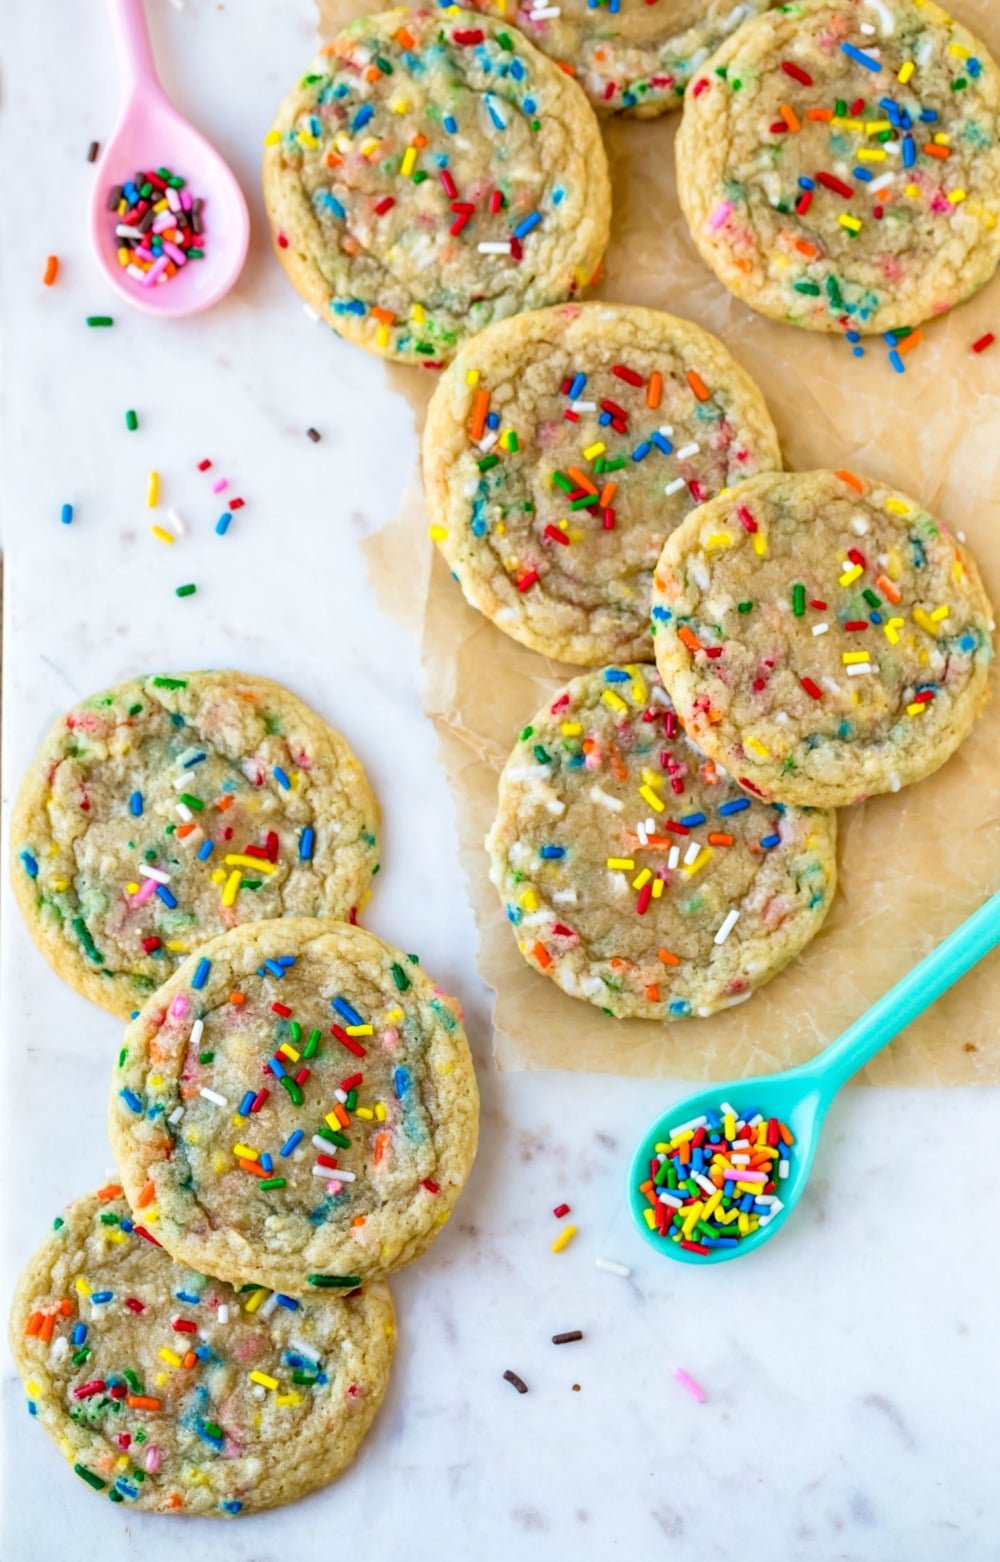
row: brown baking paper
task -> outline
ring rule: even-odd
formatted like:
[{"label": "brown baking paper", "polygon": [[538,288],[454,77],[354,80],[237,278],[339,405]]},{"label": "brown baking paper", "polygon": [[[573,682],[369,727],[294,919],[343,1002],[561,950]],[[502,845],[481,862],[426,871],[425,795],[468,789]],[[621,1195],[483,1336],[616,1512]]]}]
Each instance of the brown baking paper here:
[{"label": "brown baking paper", "polygon": [[[495,1055],[500,1068],[567,1068],[641,1076],[723,1078],[785,1067],[815,1054],[1000,886],[1000,701],[994,698],[972,735],[942,770],[919,785],[840,811],[839,889],[823,931],[789,968],[748,1002],[711,1018],[674,1022],[618,1021],[567,995],[523,962],[489,874],[483,839],[495,811],[498,772],[524,723],[573,671],[521,647],[469,607],[427,535],[428,523],[416,475],[397,515],[367,546],[373,582],[381,605],[407,623],[419,638],[425,675],[425,705],[439,732],[442,760],[456,800],[460,852],[480,935],[479,970],[494,992]],[[768,397],[788,468],[847,466],[897,486],[967,536],[994,602],[1000,601],[1000,344],[977,357],[970,345],[992,327],[1000,338],[1000,277],[971,302],[929,327],[897,376],[881,339],[866,339],[864,359],[854,360],[847,342],[769,322],[730,297],[698,259],[679,211],[673,165],[674,117],[644,122],[611,119],[603,124],[614,184],[613,233],[598,297],[662,308],[689,317],[720,336]],[[993,954],[865,1070],[869,1082],[903,1084],[1000,1083],[1000,957]],[[1000,56],[1000,8],[990,0],[961,0],[960,17]],[[386,370],[390,387],[410,399],[420,430],[434,376],[396,367]],[[340,2],[321,5],[328,34],[351,15],[374,7]]]}]

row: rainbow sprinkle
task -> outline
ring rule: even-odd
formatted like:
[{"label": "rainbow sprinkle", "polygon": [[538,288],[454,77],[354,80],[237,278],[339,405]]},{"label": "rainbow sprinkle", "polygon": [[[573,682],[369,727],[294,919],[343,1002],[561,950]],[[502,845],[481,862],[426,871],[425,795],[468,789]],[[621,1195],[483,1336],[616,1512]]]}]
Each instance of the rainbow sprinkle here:
[{"label": "rainbow sprinkle", "polygon": [[185,180],[164,166],[156,170],[138,171],[133,178],[110,188],[106,207],[117,219],[114,230],[119,263],[127,275],[144,287],[169,283],[190,261],[204,258],[203,199],[190,196]]}]

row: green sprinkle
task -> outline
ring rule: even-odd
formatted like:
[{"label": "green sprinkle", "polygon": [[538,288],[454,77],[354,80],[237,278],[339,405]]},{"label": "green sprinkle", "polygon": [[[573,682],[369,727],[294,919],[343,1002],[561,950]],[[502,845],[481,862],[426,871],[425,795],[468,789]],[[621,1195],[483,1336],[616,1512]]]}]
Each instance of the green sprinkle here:
[{"label": "green sprinkle", "polygon": [[794,290],[802,294],[815,295],[819,295],[821,290],[817,283],[809,281],[798,281],[793,284]]},{"label": "green sprinkle", "polygon": [[351,1147],[351,1140],[343,1133],[325,1127],[319,1131],[320,1136],[337,1147],[345,1149]]},{"label": "green sprinkle", "polygon": [[260,1190],[266,1190],[282,1188],[286,1187],[286,1179],[279,1176],[260,1180],[259,1184]]},{"label": "green sprinkle", "polygon": [[571,511],[575,511],[595,507],[599,504],[599,496],[595,494],[593,495],[586,495],[580,498],[571,501],[570,507]]},{"label": "green sprinkle", "polygon": [[310,1285],[319,1288],[333,1288],[354,1289],[360,1286],[361,1281],[359,1276],[338,1276],[318,1274],[310,1274],[307,1278]]},{"label": "green sprinkle", "polygon": [[516,432],[510,430],[507,434],[507,448],[510,453],[516,453],[519,449],[519,444]]},{"label": "green sprinkle", "polygon": [[865,588],[862,593],[863,598],[873,610],[877,610],[881,605],[881,600],[877,594],[870,588]]},{"label": "green sprinkle", "polygon": [[397,988],[400,992],[404,992],[409,989],[411,985],[410,981],[402,967],[395,963],[393,963],[391,968],[393,979]]},{"label": "green sprinkle", "polygon": [[793,584],[791,596],[793,614],[798,617],[803,616],[805,612],[806,598],[805,587],[803,583],[798,582]]},{"label": "green sprinkle", "polygon": [[602,469],[605,473],[617,471],[623,469],[627,464],[625,458],[616,458],[603,461]]},{"label": "green sprinkle", "polygon": [[353,1088],[346,1093],[345,1101],[344,1105],[347,1112],[353,1112],[357,1105],[358,1094],[357,1089]]},{"label": "green sprinkle", "polygon": [[292,1382],[295,1384],[311,1386],[317,1382],[317,1375],[302,1371],[295,1371],[292,1375]]},{"label": "green sprinkle", "polygon": [[82,917],[78,916],[71,920],[71,928],[76,933],[88,956],[96,963],[104,964],[104,956],[99,952],[87,927]]},{"label": "green sprinkle", "polygon": [[140,703],[129,707],[128,715],[133,716],[142,713],[143,707]]},{"label": "green sprinkle", "polygon": [[203,1065],[209,1065],[215,1060],[215,1051],[209,1051],[199,1054],[199,1063]]},{"label": "green sprinkle", "polygon": [[74,1366],[82,1365],[89,1357],[91,1353],[89,1347],[84,1345],[72,1355],[71,1360]]},{"label": "green sprinkle", "polygon": [[513,52],[514,46],[509,34],[505,32],[501,34],[497,34],[497,41],[504,50],[509,52]]},{"label": "green sprinkle", "polygon": [[494,467],[499,464],[500,458],[494,454],[490,454],[480,459],[477,463],[478,469],[481,473],[485,473]]},{"label": "green sprinkle", "polygon": [[312,1029],[303,1051],[303,1055],[304,1059],[311,1059],[317,1054],[319,1047],[321,1037],[321,1033],[319,1029]]},{"label": "green sprinkle", "polygon": [[836,309],[842,308],[843,304],[843,298],[838,280],[835,276],[831,275],[826,278],[826,289],[828,298],[831,305]]},{"label": "green sprinkle", "polygon": [[287,1075],[282,1075],[279,1082],[289,1095],[294,1105],[298,1106],[302,1105],[304,1099],[302,1089],[294,1079]]},{"label": "green sprinkle", "polygon": [[301,1037],[301,1025],[295,1020],[289,1020],[289,1032],[290,1040],[297,1045]]},{"label": "green sprinkle", "polygon": [[526,741],[533,735],[535,728],[531,725],[527,725],[522,730],[520,734],[520,741]]},{"label": "green sprinkle", "polygon": [[99,1491],[104,1489],[107,1483],[96,1473],[80,1463],[74,1464],[74,1472],[90,1486],[94,1489]]},{"label": "green sprinkle", "polygon": [[179,689],[187,687],[187,680],[174,678],[163,676],[154,676],[152,682],[154,687],[169,689]]},{"label": "green sprinkle", "polygon": [[123,1375],[134,1393],[141,1395],[144,1391],[142,1381],[138,1376],[133,1369],[125,1369]]},{"label": "green sprinkle", "polygon": [[135,431],[138,427],[138,420],[136,412],[132,409],[126,410],[125,418],[126,428],[130,431]]},{"label": "green sprinkle", "polygon": [[192,810],[199,811],[203,809],[204,805],[203,801],[192,794],[183,791],[180,795],[180,801]]},{"label": "green sprinkle", "polygon": [[206,1420],[202,1423],[207,1434],[217,1440],[222,1440],[223,1434],[221,1427],[216,1423]]},{"label": "green sprinkle", "polygon": [[536,759],[542,764],[547,764],[551,763],[551,757],[546,750],[540,743],[533,746],[533,753]]},{"label": "green sprinkle", "polygon": [[572,492],[575,486],[566,474],[561,471],[554,471],[552,475],[552,482],[566,493]]},{"label": "green sprinkle", "polygon": [[[113,325],[113,318],[109,316],[99,315],[86,316],[86,325],[91,328],[110,327]],[[101,1482],[102,1487],[105,1483]]]},{"label": "green sprinkle", "polygon": [[189,583],[176,588],[176,595],[181,598],[191,596],[195,594],[197,589],[195,584]]},{"label": "green sprinkle", "polygon": [[749,613],[752,609],[754,605],[752,601],[745,601],[738,604],[738,611],[741,613]]}]

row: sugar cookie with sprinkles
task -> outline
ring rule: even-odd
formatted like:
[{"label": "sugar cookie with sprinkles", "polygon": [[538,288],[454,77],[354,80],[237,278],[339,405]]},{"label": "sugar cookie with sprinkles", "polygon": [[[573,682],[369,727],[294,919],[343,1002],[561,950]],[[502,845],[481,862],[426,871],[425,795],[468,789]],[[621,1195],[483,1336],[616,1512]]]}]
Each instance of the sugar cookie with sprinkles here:
[{"label": "sugar cookie with sprinkles", "polygon": [[599,266],[609,234],[610,188],[606,156],[594,113],[574,81],[504,22],[450,7],[442,11],[396,9],[356,20],[328,46],[280,107],[264,151],[264,195],[279,260],[306,302],[343,337],[387,358],[433,367],[449,359],[462,340],[498,319],[563,300],[586,286]]},{"label": "sugar cookie with sprinkles", "polygon": [[244,925],[204,946],[157,992],[127,1029],[110,1091],[110,1133],[118,1167],[132,1208],[176,1259],[239,1284],[252,1280],[298,1297],[323,1289],[344,1290],[383,1276],[420,1255],[446,1222],[471,1168],[477,1141],[479,1095],[458,1005],[427,978],[414,955],[402,954],[356,926],[302,918]]},{"label": "sugar cookie with sprinkles", "polygon": [[247,921],[289,915],[344,917],[364,904],[377,866],[378,810],[364,773],[344,739],[290,692],[267,679],[226,671],[148,676],[84,699],[53,727],[24,779],[11,822],[13,885],[33,938],[59,975],[91,1000],[126,1019],[204,939]]},{"label": "sugar cookie with sprinkles", "polygon": [[691,738],[756,796],[812,806],[839,806],[922,779],[943,764],[966,737],[986,700],[993,614],[974,563],[959,539],[910,497],[845,470],[761,476],[695,511],[667,542],[657,571],[653,611],[657,665]]},{"label": "sugar cookie with sprinkles", "polygon": [[718,340],[691,323],[650,309],[602,303],[569,304],[499,323],[466,344],[442,376],[428,410],[423,446],[423,468],[432,532],[468,600],[513,638],[547,655],[584,666],[651,656],[649,625],[652,575],[665,538],[694,506],[754,473],[781,467],[777,436],[760,392]]},{"label": "sugar cookie with sprinkles", "polygon": [[743,1001],[784,967],[818,931],[829,908],[836,882],[835,814],[765,804],[747,796],[687,738],[653,666],[607,667],[576,677],[528,723],[500,778],[498,814],[487,839],[492,875],[524,958],[569,993],[622,1018],[676,1019],[709,1015]]},{"label": "sugar cookie with sprinkles", "polygon": [[751,20],[721,47],[690,84],[677,143],[679,194],[695,242],[706,262],[730,290],[765,315],[813,330],[888,334],[915,327],[962,302],[991,278],[1000,259],[1000,71],[980,41],[930,0],[798,0]]},{"label": "sugar cookie with sprinkles", "polygon": [[714,49],[747,19],[763,10],[770,0],[614,0],[596,4],[585,0],[521,0],[511,9],[504,0],[485,0],[474,8],[511,20],[534,44],[572,74],[599,112],[622,112],[647,119],[680,106],[686,84]]},{"label": "sugar cookie with sprinkles", "polygon": [[25,1388],[29,1408],[82,1481],[111,1503],[155,1513],[225,1517],[283,1505],[335,1479],[351,1464],[383,1400],[395,1349],[395,1314],[387,1286],[373,1285],[342,1299],[315,1296],[303,1301],[251,1285],[239,1289],[172,1262],[140,1220],[133,1217],[119,1185],[111,1183],[66,1207],[18,1280],[9,1323],[12,1352]]}]

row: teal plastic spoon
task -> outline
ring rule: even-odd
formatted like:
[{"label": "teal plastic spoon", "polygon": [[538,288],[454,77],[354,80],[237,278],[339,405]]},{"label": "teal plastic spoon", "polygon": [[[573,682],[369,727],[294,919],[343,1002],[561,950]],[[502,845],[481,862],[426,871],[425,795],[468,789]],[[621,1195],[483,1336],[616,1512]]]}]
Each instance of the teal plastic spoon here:
[{"label": "teal plastic spoon", "polygon": [[[627,1193],[631,1215],[640,1233],[659,1253],[678,1261],[706,1266],[754,1252],[784,1227],[804,1191],[828,1109],[841,1086],[1000,942],[1000,895],[999,891],[879,1000],[853,1025],[808,1063],[792,1069],[747,1080],[712,1085],[678,1102],[652,1125],[639,1144],[630,1167]],[[718,1109],[725,1101],[742,1117],[749,1108],[787,1123],[795,1139],[788,1178],[778,1185],[783,1208],[736,1246],[701,1253],[688,1250],[647,1226],[644,1211],[650,1207],[638,1187],[647,1179],[656,1144],[669,1139],[671,1130]]]}]

